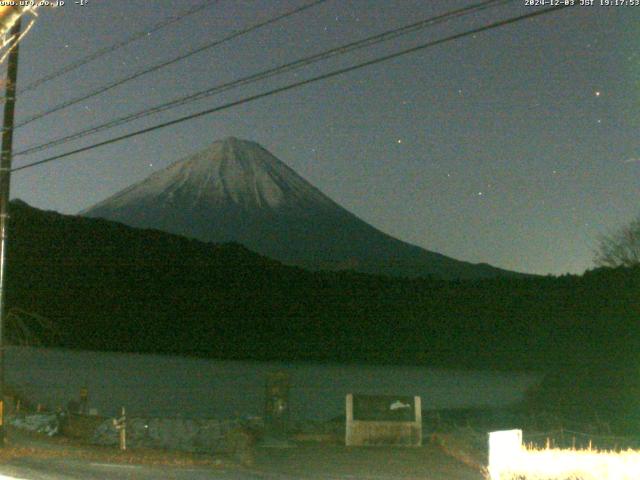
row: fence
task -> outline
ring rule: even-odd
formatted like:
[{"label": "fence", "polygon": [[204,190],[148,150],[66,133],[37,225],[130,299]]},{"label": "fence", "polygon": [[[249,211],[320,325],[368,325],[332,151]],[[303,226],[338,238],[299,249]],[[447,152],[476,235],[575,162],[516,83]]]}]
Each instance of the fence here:
[{"label": "fence", "polygon": [[640,449],[640,438],[624,436],[606,435],[582,432],[570,429],[559,429],[546,432],[535,432],[523,433],[523,444],[530,449],[537,448],[552,448],[581,450],[590,449],[617,451],[629,449]]}]

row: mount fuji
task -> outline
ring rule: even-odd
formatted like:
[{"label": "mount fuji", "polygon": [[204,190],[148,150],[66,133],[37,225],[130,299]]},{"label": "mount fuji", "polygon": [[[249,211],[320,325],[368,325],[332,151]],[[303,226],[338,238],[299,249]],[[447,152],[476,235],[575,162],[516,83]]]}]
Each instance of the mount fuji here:
[{"label": "mount fuji", "polygon": [[231,137],[216,142],[205,150],[179,161],[84,211],[80,215],[107,219],[135,227],[156,229],[209,242],[237,242],[259,253],[287,264],[313,269],[338,270],[348,269],[368,273],[412,277],[434,275],[450,279],[478,278],[517,274],[485,264],[473,264],[461,261],[403,242],[374,228],[333,201],[257,143]]}]

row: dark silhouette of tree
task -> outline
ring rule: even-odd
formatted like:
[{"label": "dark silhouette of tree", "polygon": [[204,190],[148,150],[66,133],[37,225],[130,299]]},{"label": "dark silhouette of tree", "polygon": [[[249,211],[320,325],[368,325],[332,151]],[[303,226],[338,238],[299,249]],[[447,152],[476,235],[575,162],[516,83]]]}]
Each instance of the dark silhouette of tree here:
[{"label": "dark silhouette of tree", "polygon": [[602,237],[599,245],[595,253],[595,262],[598,267],[628,267],[640,265],[640,215],[635,220],[615,231]]}]

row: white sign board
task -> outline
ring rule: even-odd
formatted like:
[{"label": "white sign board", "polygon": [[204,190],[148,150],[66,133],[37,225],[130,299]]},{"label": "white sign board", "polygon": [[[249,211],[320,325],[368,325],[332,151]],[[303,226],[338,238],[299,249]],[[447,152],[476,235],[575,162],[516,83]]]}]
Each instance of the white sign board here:
[{"label": "white sign board", "polygon": [[515,459],[522,454],[522,430],[516,429],[514,430],[489,432],[489,471],[491,480],[499,480],[502,473],[507,469],[509,465],[512,465]]}]

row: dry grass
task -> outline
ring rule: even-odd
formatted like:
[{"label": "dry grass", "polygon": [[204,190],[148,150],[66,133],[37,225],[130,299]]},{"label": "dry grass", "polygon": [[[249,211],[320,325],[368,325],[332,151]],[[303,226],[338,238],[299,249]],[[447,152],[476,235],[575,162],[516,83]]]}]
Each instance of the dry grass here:
[{"label": "dry grass", "polygon": [[0,450],[0,464],[19,458],[27,457],[41,459],[53,459],[70,458],[94,462],[145,465],[180,466],[222,466],[224,461],[208,456],[184,453],[177,454],[173,452],[144,449],[129,450],[124,452],[100,447],[91,449],[74,447],[50,449],[39,447],[10,446]]},{"label": "dry grass", "polygon": [[631,450],[621,452],[589,450],[523,448],[520,455],[510,457],[508,471],[504,471],[499,475],[499,480],[638,480],[640,476],[640,452]]},{"label": "dry grass", "polygon": [[[561,449],[557,448],[539,448],[530,446],[521,448],[521,454],[505,458],[505,462],[509,467],[509,471],[504,470],[499,479],[502,480],[640,480],[640,451],[630,450],[621,451]],[[482,473],[488,479],[492,478],[486,465],[488,453],[485,447],[486,437],[480,436],[472,430],[459,429],[455,431],[434,434],[430,440],[450,456]],[[498,480],[496,476],[492,480]]]},{"label": "dry grass", "polygon": [[192,453],[138,448],[122,451],[109,447],[93,446],[77,440],[63,437],[49,437],[36,433],[20,431],[9,428],[9,441],[6,447],[0,450],[0,463],[5,463],[14,459],[26,457],[41,459],[62,458],[70,458],[95,462],[149,465],[178,466],[212,466],[217,467],[236,463],[226,457]]}]

